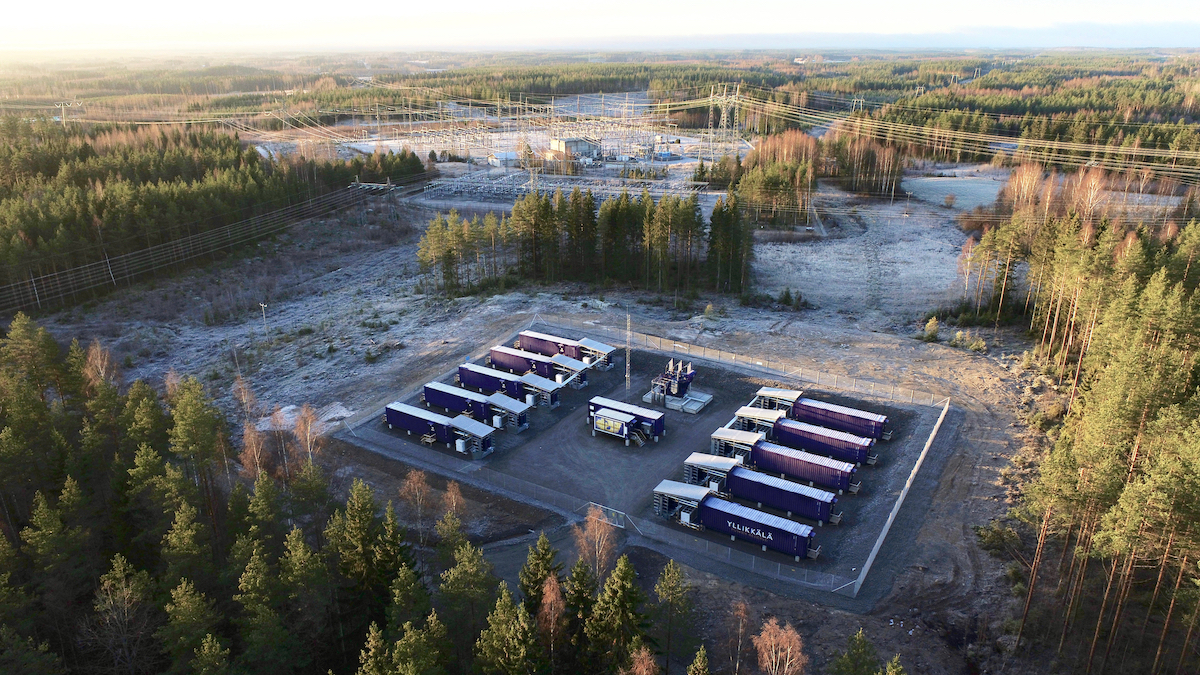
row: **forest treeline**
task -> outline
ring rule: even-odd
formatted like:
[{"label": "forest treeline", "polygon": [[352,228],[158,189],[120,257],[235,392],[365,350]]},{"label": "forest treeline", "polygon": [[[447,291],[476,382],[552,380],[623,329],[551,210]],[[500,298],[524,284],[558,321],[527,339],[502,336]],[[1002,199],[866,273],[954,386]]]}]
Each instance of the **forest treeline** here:
[{"label": "forest treeline", "polygon": [[463,219],[455,211],[433,218],[421,240],[418,255],[422,268],[432,275],[433,284],[452,294],[500,286],[522,280],[549,282],[580,281],[602,284],[634,282],[659,292],[693,293],[705,288],[737,294],[748,287],[749,263],[753,255],[752,229],[741,215],[735,200],[719,200],[711,216],[711,226],[706,224],[696,197],[664,196],[656,202],[647,192],[635,198],[624,192],[597,205],[592,193],[575,190],[568,195],[531,193],[515,202],[511,216]]},{"label": "forest treeline", "polygon": [[369,182],[416,175],[425,170],[421,159],[409,152],[370,155],[349,161],[317,162],[298,157],[277,162],[262,157],[253,147],[243,147],[236,134],[216,129],[184,126],[126,128],[106,125],[87,126],[8,117],[0,121],[0,222],[0,257],[5,267],[4,283],[21,280],[179,239],[345,187],[357,177]]},{"label": "forest treeline", "polygon": [[[667,562],[650,588],[641,584],[628,556],[618,556],[617,533],[596,507],[571,531],[578,557],[569,568],[544,534],[530,548],[514,589],[499,581],[482,550],[463,534],[473,509],[453,480],[436,490],[422,471],[409,469],[393,501],[356,478],[339,500],[331,483],[324,430],[311,406],[290,417],[263,408],[241,378],[233,385],[236,421],[222,415],[199,380],[170,373],[161,393],[140,380],[126,385],[110,354],[100,344],[59,346],[48,332],[23,315],[16,315],[0,343],[0,672],[28,675],[91,674],[294,675],[335,673],[363,675],[577,675],[656,674],[671,661],[690,663],[688,675],[723,671],[802,675],[808,661],[802,636],[792,625],[759,615],[744,601],[734,602],[706,649],[697,640],[694,591],[677,563]],[[898,657],[883,665],[862,633],[851,639],[834,672],[850,675],[903,674]],[[228,439],[240,434],[240,451]]]},{"label": "forest treeline", "polygon": [[[1093,59],[1074,56],[1033,58],[999,68],[984,67],[984,74],[965,85],[929,89],[923,92],[908,92],[873,114],[876,119],[940,130],[993,134],[1019,139],[1056,141],[1178,151],[1196,151],[1200,146],[1196,125],[1200,87],[1200,64],[1182,59],[1167,60],[1151,57],[1095,55]],[[957,160],[988,159],[949,138],[943,146],[923,149],[897,139],[907,152]],[[1038,158],[1044,164],[1056,164],[1056,157]],[[1179,162],[1195,164],[1181,158]]]},{"label": "forest treeline", "polygon": [[868,137],[836,128],[819,140],[798,129],[757,138],[754,149],[743,158],[726,156],[711,165],[700,162],[693,175],[694,180],[708,182],[711,186],[734,191],[740,204],[755,223],[779,227],[808,222],[811,199],[818,178],[838,179],[848,191],[881,196],[894,195],[899,186],[904,164],[902,155],[894,148],[883,145]]},{"label": "forest treeline", "polygon": [[1061,663],[1076,663],[1075,672],[1185,673],[1196,671],[1200,593],[1200,399],[1196,354],[1200,346],[1200,212],[1194,199],[1155,209],[1135,208],[1138,185],[1093,169],[1062,177],[1030,164],[1015,170],[1002,195],[1001,216],[963,256],[970,297],[961,312],[983,319],[1028,317],[1036,358],[1051,389],[1030,412],[1030,425],[1045,432],[1045,450],[1032,459],[1036,474],[1020,487],[1019,528],[1000,522],[978,530],[984,546],[1013,554],[1014,591],[1027,600],[1017,630]]}]

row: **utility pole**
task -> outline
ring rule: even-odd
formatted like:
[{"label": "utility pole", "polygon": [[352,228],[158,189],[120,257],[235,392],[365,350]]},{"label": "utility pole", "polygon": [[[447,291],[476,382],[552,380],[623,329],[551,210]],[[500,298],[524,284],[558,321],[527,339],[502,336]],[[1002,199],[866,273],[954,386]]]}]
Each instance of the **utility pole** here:
[{"label": "utility pole", "polygon": [[260,306],[262,310],[262,314],[264,327],[264,340],[269,332],[265,313],[266,304],[259,302]]},{"label": "utility pole", "polygon": [[626,389],[628,393],[631,388],[631,344],[632,340],[631,321],[631,316],[627,313],[626,347]]}]

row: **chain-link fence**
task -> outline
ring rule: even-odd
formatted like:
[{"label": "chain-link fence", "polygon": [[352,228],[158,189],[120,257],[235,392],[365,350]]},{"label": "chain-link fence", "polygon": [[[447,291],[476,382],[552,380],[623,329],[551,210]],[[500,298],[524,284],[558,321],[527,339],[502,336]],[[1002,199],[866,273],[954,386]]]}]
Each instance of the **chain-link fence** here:
[{"label": "chain-link fence", "polygon": [[[631,347],[733,365],[785,380],[809,382],[822,387],[850,392],[866,394],[900,402],[940,407],[946,397],[887,383],[823,372],[788,359],[738,354],[638,332],[633,332],[629,335]],[[601,340],[614,347],[623,347],[626,343],[626,331],[619,328],[599,325],[564,316],[539,314],[530,325],[541,323],[552,328],[557,327],[571,331],[572,336],[579,334]]]},{"label": "chain-link fence", "polygon": [[301,221],[330,214],[361,202],[369,190],[354,186],[330,193],[257,216],[147,248],[38,276],[30,273],[28,277],[0,287],[0,314],[10,315],[22,310],[39,310],[86,297],[105,288],[116,288],[147,276],[159,270],[181,264],[281,232]]}]

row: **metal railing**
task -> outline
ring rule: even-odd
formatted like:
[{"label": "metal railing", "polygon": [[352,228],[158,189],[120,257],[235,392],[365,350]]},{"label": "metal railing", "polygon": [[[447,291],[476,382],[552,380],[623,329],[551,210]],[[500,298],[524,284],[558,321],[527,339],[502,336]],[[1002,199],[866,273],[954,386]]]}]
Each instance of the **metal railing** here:
[{"label": "metal railing", "polygon": [[[820,371],[789,359],[739,354],[639,332],[631,332],[631,347],[733,365],[783,380],[813,383],[821,387],[874,396],[895,401],[934,407],[940,407],[947,397],[896,385]],[[552,328],[557,327],[600,340],[614,347],[623,347],[626,342],[626,331],[618,327],[604,326],[563,316],[537,314],[530,323],[531,327],[539,323]]]}]

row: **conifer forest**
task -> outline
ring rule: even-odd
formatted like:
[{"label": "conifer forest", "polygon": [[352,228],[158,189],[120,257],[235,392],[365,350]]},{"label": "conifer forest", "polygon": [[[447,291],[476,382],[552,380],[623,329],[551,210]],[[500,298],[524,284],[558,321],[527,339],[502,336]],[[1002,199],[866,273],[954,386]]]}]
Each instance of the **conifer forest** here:
[{"label": "conifer forest", "polygon": [[[1200,669],[1200,52],[1180,49],[490,51],[479,50],[83,58],[0,54],[0,674],[40,675],[822,675],[956,674],[1184,675]],[[780,388],[889,417],[888,430],[836,502],[846,520],[816,521],[684,474],[683,458],[719,447],[709,434]],[[541,321],[577,344],[613,343],[587,389],[563,371],[517,381],[530,424],[430,404],[423,383],[466,387],[459,364],[499,367],[488,351]],[[807,558],[660,509],[648,479],[695,482],[697,514],[712,494],[815,535]],[[663,410],[671,431],[644,446],[595,435],[593,395]],[[450,424],[463,415],[495,445],[477,457],[430,432],[391,428],[391,400]],[[646,392],[667,360],[681,374],[685,359],[722,418],[693,417]]]}]

